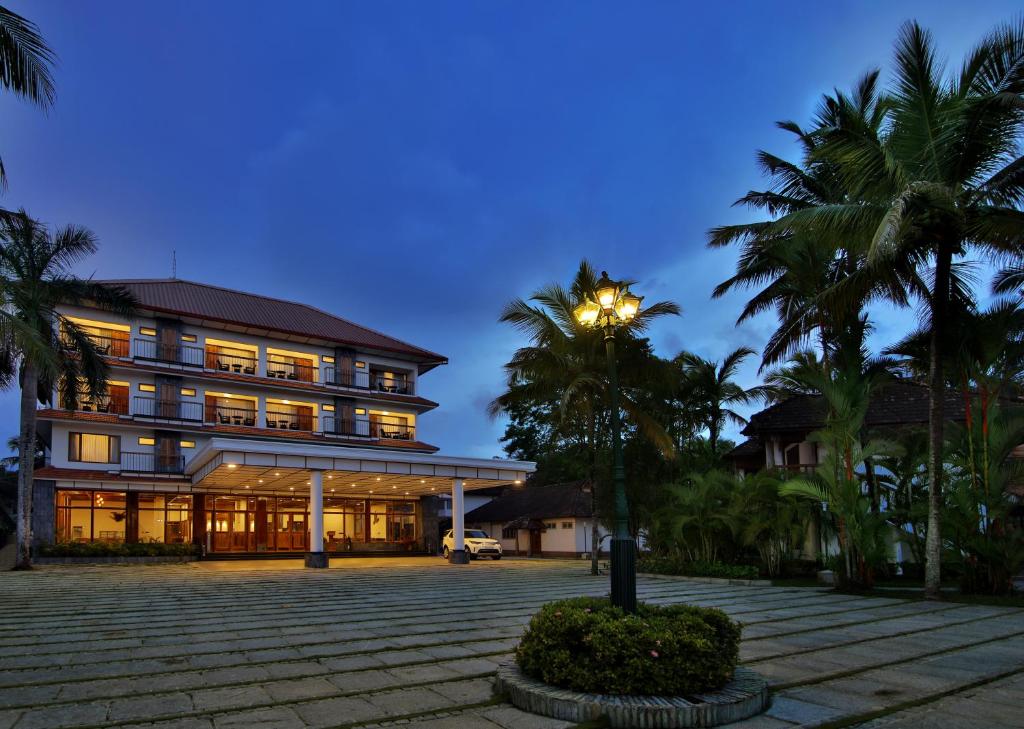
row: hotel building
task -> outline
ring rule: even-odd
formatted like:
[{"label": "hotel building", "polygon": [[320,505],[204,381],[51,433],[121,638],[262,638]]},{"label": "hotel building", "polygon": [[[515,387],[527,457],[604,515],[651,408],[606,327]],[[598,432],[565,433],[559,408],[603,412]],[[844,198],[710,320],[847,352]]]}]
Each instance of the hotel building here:
[{"label": "hotel building", "polygon": [[131,291],[139,305],[131,321],[91,307],[63,307],[58,313],[85,329],[111,367],[105,396],[62,403],[54,392],[54,406],[39,411],[39,431],[47,445],[45,465],[35,470],[33,532],[35,544],[62,542],[152,542],[196,544],[205,556],[305,554],[308,566],[325,566],[329,554],[361,554],[394,551],[437,552],[440,495],[450,493],[457,547],[461,546],[464,491],[523,481],[533,463],[445,456],[423,439],[420,422],[437,404],[421,395],[421,377],[448,361],[444,357],[303,304],[175,279],[106,281]]}]

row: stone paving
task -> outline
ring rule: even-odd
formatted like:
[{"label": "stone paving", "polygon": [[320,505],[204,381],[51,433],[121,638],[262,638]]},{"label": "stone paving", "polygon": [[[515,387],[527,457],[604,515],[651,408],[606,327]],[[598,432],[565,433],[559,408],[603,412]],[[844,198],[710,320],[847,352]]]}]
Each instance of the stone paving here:
[{"label": "stone paving", "polygon": [[[78,727],[180,727],[187,729],[404,726],[419,729],[556,729],[570,724],[523,713],[493,696],[492,679],[497,664],[508,657],[531,614],[545,601],[575,595],[607,593],[607,577],[591,577],[584,563],[509,559],[453,567],[436,558],[340,560],[328,571],[303,570],[291,561],[231,562],[144,566],[44,567],[30,573],[0,573],[0,601],[4,630],[0,637],[0,729]],[[741,660],[771,681],[774,705],[760,717],[731,726],[757,728],[804,726],[927,727],[1024,727],[1024,610],[839,595],[817,589],[716,584],[640,576],[639,597],[654,603],[685,603],[721,607],[745,625]]]}]

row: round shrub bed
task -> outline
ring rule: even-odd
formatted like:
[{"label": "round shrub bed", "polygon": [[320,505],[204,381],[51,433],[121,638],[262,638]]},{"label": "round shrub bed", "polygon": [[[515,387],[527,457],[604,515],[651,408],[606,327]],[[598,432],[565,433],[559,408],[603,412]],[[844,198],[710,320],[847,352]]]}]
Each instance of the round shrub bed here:
[{"label": "round shrub bed", "polygon": [[741,628],[720,610],[687,606],[659,606],[640,604],[636,614],[628,615],[605,599],[575,598],[546,604],[533,618],[516,651],[516,662],[524,674],[546,684],[578,692],[617,695],[685,696],[719,689],[732,679],[738,656]]}]

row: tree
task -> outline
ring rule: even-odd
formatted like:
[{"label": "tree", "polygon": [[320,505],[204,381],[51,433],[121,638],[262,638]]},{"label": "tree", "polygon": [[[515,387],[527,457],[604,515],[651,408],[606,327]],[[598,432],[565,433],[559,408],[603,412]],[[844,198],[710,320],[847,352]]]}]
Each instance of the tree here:
[{"label": "tree", "polygon": [[106,393],[107,364],[83,328],[56,310],[59,304],[88,304],[126,316],[132,316],[134,301],[125,290],[76,278],[70,270],[74,264],[96,251],[96,242],[92,233],[80,226],[68,226],[51,231],[22,211],[0,215],[0,292],[3,302],[0,308],[0,381],[9,385],[17,376],[21,385],[18,476],[17,552],[15,569],[31,569],[32,489],[37,443],[36,402],[50,403],[56,385],[64,402],[75,402],[82,391],[94,397]]},{"label": "tree", "polygon": [[734,410],[735,406],[748,403],[760,396],[760,388],[744,389],[734,379],[737,371],[743,360],[756,353],[750,348],[742,347],[729,353],[720,363],[702,358],[693,353],[682,352],[674,360],[681,372],[681,386],[686,395],[685,399],[699,408],[697,417],[708,433],[708,445],[713,454],[717,454],[720,435],[727,422],[745,426],[746,420]]},{"label": "tree", "polygon": [[[47,45],[35,24],[7,8],[0,6],[0,84],[9,91],[45,109],[51,107],[56,95],[50,67],[55,62],[55,54]],[[6,187],[7,179],[2,161],[0,161],[0,187]]]},{"label": "tree", "polygon": [[[530,344],[517,350],[506,366],[507,390],[489,405],[491,416],[513,413],[526,404],[547,404],[559,418],[555,427],[570,433],[589,455],[588,480],[596,484],[599,453],[607,440],[607,428],[600,428],[608,409],[608,385],[604,346],[601,333],[580,324],[574,316],[574,307],[586,296],[594,298],[597,277],[592,265],[582,261],[569,288],[556,283],[539,288],[527,301],[518,298],[506,305],[500,318],[528,336]],[[643,308],[629,324],[621,330],[617,344],[621,375],[620,404],[626,415],[627,422],[667,453],[672,452],[672,444],[661,424],[637,404],[633,392],[657,367],[648,343],[638,337],[657,317],[679,314],[679,307],[671,302],[657,302]],[[596,549],[592,568],[596,571]]]}]

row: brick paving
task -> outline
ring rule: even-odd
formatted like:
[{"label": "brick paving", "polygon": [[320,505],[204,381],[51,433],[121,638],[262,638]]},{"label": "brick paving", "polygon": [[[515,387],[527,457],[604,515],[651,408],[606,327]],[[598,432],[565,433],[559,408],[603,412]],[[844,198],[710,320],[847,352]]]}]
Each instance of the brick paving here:
[{"label": "brick paving", "polygon": [[[46,567],[30,573],[0,573],[0,602],[5,630],[0,635],[0,729],[79,727],[181,727],[186,729],[403,726],[418,729],[556,729],[570,724],[523,713],[492,695],[495,666],[509,655],[530,616],[542,602],[563,597],[607,593],[607,577],[591,577],[584,563],[510,559],[452,567],[435,558],[341,560],[329,571],[303,570],[294,561],[230,562],[148,566]],[[860,726],[879,728],[984,726],[997,729],[1024,725],[1024,610],[839,595],[816,589],[716,584],[640,576],[640,598],[655,603],[685,603],[720,607],[745,625],[741,661],[769,679],[775,693],[770,711],[735,727]]]}]

